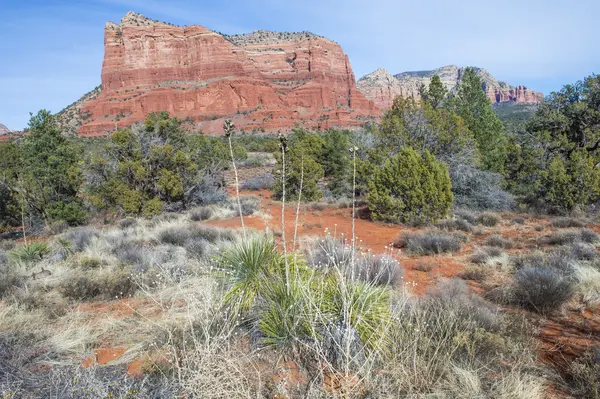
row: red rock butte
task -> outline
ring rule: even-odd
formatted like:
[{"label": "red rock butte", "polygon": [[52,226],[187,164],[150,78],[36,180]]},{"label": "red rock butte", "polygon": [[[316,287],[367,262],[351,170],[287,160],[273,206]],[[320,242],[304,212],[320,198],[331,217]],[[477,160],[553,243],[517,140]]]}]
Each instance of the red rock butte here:
[{"label": "red rock butte", "polygon": [[108,22],[105,28],[105,52],[102,69],[102,88],[89,94],[62,112],[63,116],[68,115],[69,125],[85,136],[102,135],[141,120],[150,112],[165,110],[182,119],[190,118],[198,128],[208,133],[220,133],[224,118],[232,118],[237,126],[245,131],[268,131],[287,130],[299,124],[312,129],[325,129],[331,127],[355,127],[380,116],[380,110],[357,89],[355,79],[348,57],[337,43],[309,32],[285,33],[258,31],[249,34],[228,36],[200,26],[179,27],[147,18],[129,11],[119,24]]}]

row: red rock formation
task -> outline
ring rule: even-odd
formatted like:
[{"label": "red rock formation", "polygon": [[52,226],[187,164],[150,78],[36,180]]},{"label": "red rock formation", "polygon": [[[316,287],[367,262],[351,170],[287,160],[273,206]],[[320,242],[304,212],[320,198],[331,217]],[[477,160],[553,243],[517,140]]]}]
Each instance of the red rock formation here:
[{"label": "red rock formation", "polygon": [[356,89],[355,80],[348,58],[339,45],[325,38],[308,33],[278,33],[259,31],[246,35],[225,36],[200,26],[178,27],[151,20],[134,13],[128,13],[120,24],[108,23],[105,29],[105,53],[102,71],[102,90],[97,96],[85,102],[80,111],[84,117],[78,132],[83,135],[101,134],[143,119],[149,112],[165,110],[181,118],[191,117],[206,132],[219,133],[224,118],[231,117],[237,125],[247,131],[257,129],[268,131],[293,128],[297,123],[312,128],[325,128],[333,126],[358,126],[379,115],[379,110]]},{"label": "red rock formation", "polygon": [[[434,70],[428,71],[406,72],[393,76],[383,69],[378,70],[361,78],[357,84],[359,90],[369,99],[373,101],[381,109],[389,109],[396,96],[420,98],[419,87],[423,85],[428,86],[433,75],[438,75],[445,86],[449,91],[454,92],[461,81],[464,69],[453,65],[449,65]],[[492,103],[500,103],[509,102],[531,104],[539,104],[543,99],[543,94],[531,90],[523,86],[512,86],[504,82],[499,81],[482,68],[474,68],[482,81],[483,89]]]},{"label": "red rock formation", "polygon": [[8,135],[8,134],[12,132],[5,126],[6,125],[0,124],[0,136]]}]

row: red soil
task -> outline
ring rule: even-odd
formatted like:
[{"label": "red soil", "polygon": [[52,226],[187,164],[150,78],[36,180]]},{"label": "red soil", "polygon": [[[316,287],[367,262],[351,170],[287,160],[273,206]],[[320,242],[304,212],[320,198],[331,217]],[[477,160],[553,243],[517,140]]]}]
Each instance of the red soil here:
[{"label": "red soil", "polygon": [[124,354],[126,350],[125,348],[100,348],[95,351],[94,355],[92,355],[87,358],[82,362],[81,367],[86,368],[96,365],[105,365],[120,358]]}]

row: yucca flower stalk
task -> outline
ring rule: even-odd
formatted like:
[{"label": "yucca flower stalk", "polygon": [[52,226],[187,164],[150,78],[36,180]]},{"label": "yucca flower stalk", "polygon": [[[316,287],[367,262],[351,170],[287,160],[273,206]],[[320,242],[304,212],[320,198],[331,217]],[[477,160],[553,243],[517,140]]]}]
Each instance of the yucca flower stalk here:
[{"label": "yucca flower stalk", "polygon": [[236,197],[240,219],[241,221],[242,231],[244,239],[246,238],[246,234],[241,203],[239,191],[239,182],[236,164],[234,155],[233,151],[232,138],[235,130],[235,126],[230,119],[226,119],[224,123],[223,128],[225,135],[228,139],[230,154],[232,162],[232,166],[234,171],[236,192]]},{"label": "yucca flower stalk", "polygon": [[284,254],[285,264],[285,269],[286,289],[289,296],[290,290],[290,285],[289,266],[287,254],[287,248],[285,228],[285,203],[286,185],[285,187],[286,180],[285,169],[286,165],[285,158],[285,154],[287,150],[287,139],[284,135],[280,133],[279,135],[280,145],[282,157],[282,171],[281,175],[282,181],[282,198],[281,215],[282,237],[282,241]]}]

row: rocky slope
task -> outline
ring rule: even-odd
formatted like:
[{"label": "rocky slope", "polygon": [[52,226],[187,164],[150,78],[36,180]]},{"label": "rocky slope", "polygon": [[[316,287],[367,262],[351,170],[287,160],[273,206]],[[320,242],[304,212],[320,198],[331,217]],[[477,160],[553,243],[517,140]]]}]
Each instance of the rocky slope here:
[{"label": "rocky slope", "polygon": [[9,134],[11,131],[4,125],[0,123],[0,136],[3,136]]},{"label": "rocky slope", "polygon": [[[432,77],[437,74],[449,91],[454,91],[462,78],[464,68],[451,65],[428,71],[405,72],[393,76],[383,68],[361,78],[357,84],[358,89],[369,99],[373,101],[380,109],[386,109],[390,107],[394,98],[398,96],[419,98],[419,88],[421,84],[428,85]],[[482,88],[493,103],[501,103],[510,102],[526,104],[536,104],[542,101],[543,94],[531,90],[524,86],[512,86],[505,82],[499,81],[482,68],[475,68],[482,81]]]},{"label": "rocky slope", "polygon": [[332,126],[357,126],[379,115],[379,109],[358,90],[348,58],[338,44],[325,38],[307,32],[293,33],[279,33],[259,31],[244,35],[226,36],[200,26],[179,27],[152,20],[141,15],[130,12],[117,24],[109,22],[105,28],[105,53],[102,71],[102,89],[63,111],[66,125],[76,128],[81,135],[99,135],[143,119],[149,112],[165,110],[181,118],[190,118],[205,132],[219,133],[224,118],[233,118],[235,124],[247,131],[257,130],[272,131],[291,128],[298,124],[313,128],[326,128]]}]

